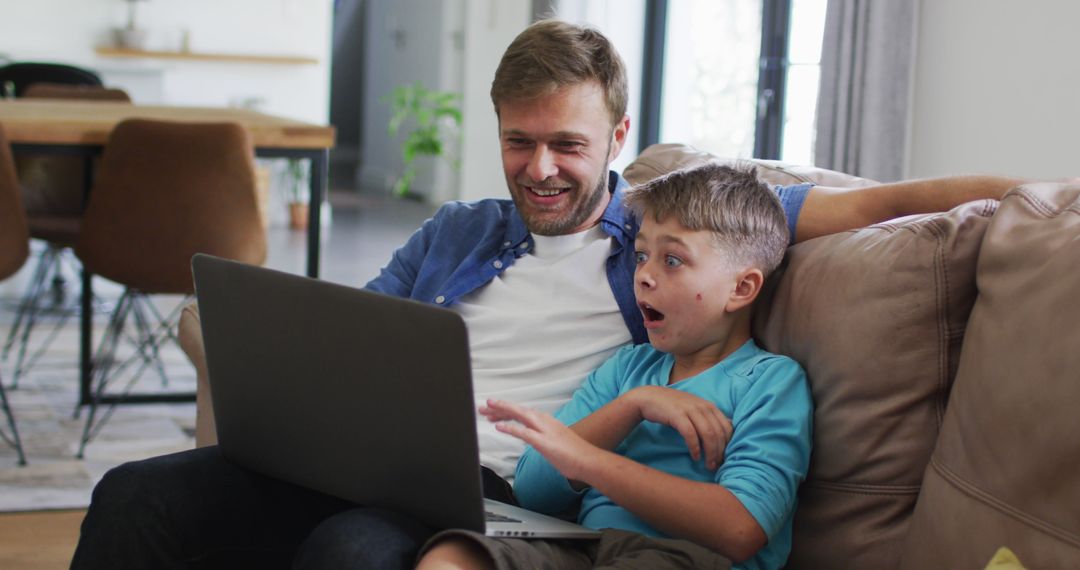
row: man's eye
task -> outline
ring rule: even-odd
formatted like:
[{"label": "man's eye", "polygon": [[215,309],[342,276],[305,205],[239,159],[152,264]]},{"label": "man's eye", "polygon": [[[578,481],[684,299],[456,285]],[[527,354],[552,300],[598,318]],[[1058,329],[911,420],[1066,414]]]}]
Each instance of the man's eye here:
[{"label": "man's eye", "polygon": [[682,265],[683,261],[679,258],[673,255],[666,255],[665,258],[665,264],[669,267],[677,267]]},{"label": "man's eye", "polygon": [[558,141],[555,145],[559,150],[566,151],[571,151],[576,150],[582,146],[582,143],[575,141]]},{"label": "man's eye", "polygon": [[511,146],[518,147],[522,147],[527,146],[531,143],[526,139],[520,138],[510,138],[505,141]]},{"label": "man's eye", "polygon": [[640,251],[635,251],[635,260],[637,264],[641,264],[647,261],[647,256],[644,252]]}]

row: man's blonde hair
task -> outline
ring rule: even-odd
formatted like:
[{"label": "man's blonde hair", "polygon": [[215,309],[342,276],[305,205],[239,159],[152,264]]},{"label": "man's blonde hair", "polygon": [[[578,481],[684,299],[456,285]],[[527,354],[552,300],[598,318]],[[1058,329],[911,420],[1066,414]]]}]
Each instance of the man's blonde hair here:
[{"label": "man's blonde hair", "polygon": [[603,91],[612,127],[626,115],[628,96],[628,87],[624,62],[608,39],[595,29],[549,18],[532,24],[517,36],[506,50],[496,71],[490,94],[498,115],[500,102],[512,100],[525,100],[552,93],[563,87],[594,81],[598,82]]},{"label": "man's blonde hair", "polygon": [[629,190],[625,202],[640,218],[647,215],[659,222],[673,216],[683,227],[693,231],[707,230],[713,233],[718,247],[733,263],[751,265],[758,268],[767,276],[779,265],[783,258],[789,239],[786,216],[778,198],[768,186],[757,178],[756,168],[751,165],[732,166],[711,162],[703,165],[676,171]]}]

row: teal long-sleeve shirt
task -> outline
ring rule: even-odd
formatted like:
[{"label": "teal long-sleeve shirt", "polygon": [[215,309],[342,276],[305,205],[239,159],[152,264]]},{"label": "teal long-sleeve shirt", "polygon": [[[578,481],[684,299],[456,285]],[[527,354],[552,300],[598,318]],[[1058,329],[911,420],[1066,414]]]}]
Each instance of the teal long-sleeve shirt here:
[{"label": "teal long-sleeve shirt", "polygon": [[[709,370],[669,386],[715,403],[732,422],[734,430],[719,470],[706,469],[704,457],[694,462],[681,435],[673,428],[646,420],[634,428],[614,452],[645,465],[689,480],[718,483],[736,496],[769,537],[767,545],[738,568],[767,569],[782,567],[789,554],[797,488],[807,473],[811,448],[812,400],[804,372],[795,360],[763,351],[751,340]],[[529,446],[517,465],[514,487],[518,501],[526,508],[547,513],[565,512],[580,500],[579,523],[590,528],[618,528],[656,537],[667,536],[591,487],[579,493],[570,488],[568,481],[540,454]],[[555,417],[570,426],[628,391],[641,386],[667,386],[674,358],[647,345],[626,346],[592,373]]]}]

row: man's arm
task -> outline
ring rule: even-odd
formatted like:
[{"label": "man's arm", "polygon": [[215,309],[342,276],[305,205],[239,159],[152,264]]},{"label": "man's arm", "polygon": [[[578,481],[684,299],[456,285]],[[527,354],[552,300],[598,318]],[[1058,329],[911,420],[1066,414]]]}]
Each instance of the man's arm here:
[{"label": "man's arm", "polygon": [[379,275],[364,285],[365,289],[385,294],[406,298],[411,297],[417,274],[426,257],[436,229],[441,222],[443,209],[439,209],[433,217],[425,221],[421,227],[414,232],[407,242],[393,253],[391,259],[380,271]]},{"label": "man's arm", "polygon": [[797,220],[795,241],[799,242],[821,236],[861,227],[907,215],[947,211],[963,203],[983,199],[998,199],[1011,188],[1027,182],[1021,179],[991,176],[957,176],[896,182],[854,189],[844,188],[814,187],[808,193]]}]

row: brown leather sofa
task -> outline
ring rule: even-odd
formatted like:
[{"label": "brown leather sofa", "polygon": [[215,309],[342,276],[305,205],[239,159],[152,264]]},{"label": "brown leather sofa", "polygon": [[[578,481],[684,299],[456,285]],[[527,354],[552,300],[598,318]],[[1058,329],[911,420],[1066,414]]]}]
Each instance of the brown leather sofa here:
[{"label": "brown leather sofa", "polygon": [[[813,457],[809,477],[802,487],[789,568],[950,569],[983,568],[1001,545],[1009,547],[1028,568],[1080,568],[1080,412],[1080,241],[1080,185],[1041,183],[1014,188],[1000,201],[971,202],[946,213],[900,219],[795,245],[763,296],[755,320],[755,335],[767,349],[792,356],[807,369],[816,405]],[[624,173],[636,184],[668,171],[713,157],[681,145],[657,145],[646,150]],[[181,319],[181,341],[198,369],[200,381],[198,445],[214,442],[197,312],[192,306]],[[863,186],[873,182],[819,169],[758,160],[761,177],[775,183],[810,181],[829,186]]]}]

